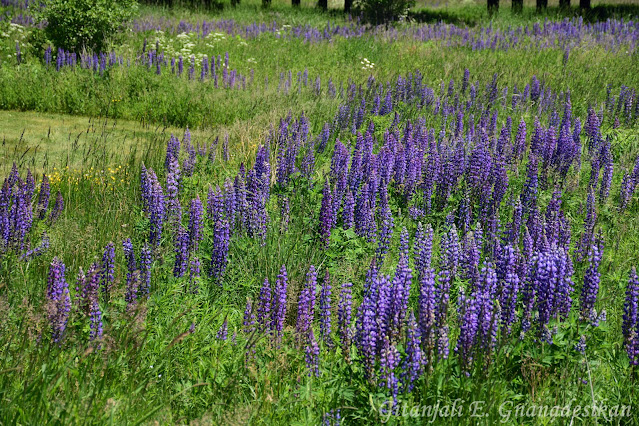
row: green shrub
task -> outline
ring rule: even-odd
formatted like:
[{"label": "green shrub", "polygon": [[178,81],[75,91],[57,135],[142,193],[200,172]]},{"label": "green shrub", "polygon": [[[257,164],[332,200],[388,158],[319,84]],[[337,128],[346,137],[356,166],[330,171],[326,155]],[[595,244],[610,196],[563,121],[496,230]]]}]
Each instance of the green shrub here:
[{"label": "green shrub", "polygon": [[410,8],[415,4],[415,0],[358,0],[356,3],[356,10],[360,12],[366,21],[376,25],[382,24],[386,24],[390,22],[405,19]]},{"label": "green shrub", "polygon": [[43,0],[35,13],[36,18],[38,22],[46,21],[44,32],[46,38],[56,46],[72,51],[78,51],[82,49],[91,49],[95,51],[103,50],[106,40],[114,36],[133,15],[137,10],[137,0]]}]

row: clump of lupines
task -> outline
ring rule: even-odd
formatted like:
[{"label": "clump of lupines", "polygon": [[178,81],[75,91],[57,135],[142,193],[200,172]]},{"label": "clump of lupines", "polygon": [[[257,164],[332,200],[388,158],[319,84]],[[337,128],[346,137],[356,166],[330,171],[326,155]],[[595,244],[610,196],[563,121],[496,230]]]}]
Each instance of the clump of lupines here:
[{"label": "clump of lupines", "polygon": [[584,276],[580,302],[580,315],[582,320],[590,321],[595,326],[598,318],[594,307],[599,290],[600,278],[599,266],[600,266],[603,254],[603,246],[600,240],[592,245],[589,255],[589,265]]},{"label": "clump of lupines", "polygon": [[317,273],[315,267],[311,265],[307,274],[306,275],[305,284],[299,296],[297,310],[297,319],[296,330],[298,334],[298,338],[303,341],[307,338],[308,334],[311,329],[314,317],[315,305],[315,289],[317,282]]},{"label": "clump of lupines", "polygon": [[352,335],[351,329],[352,315],[352,283],[343,283],[342,286],[339,299],[337,315],[338,315],[337,327],[341,345],[344,354],[348,357],[348,352],[351,345]]},{"label": "clump of lupines", "polygon": [[66,328],[71,306],[68,285],[65,278],[65,265],[57,257],[52,260],[49,270],[49,275],[46,294],[47,298],[47,314],[52,333],[52,341],[56,343],[60,342],[64,335]]},{"label": "clump of lupines", "polygon": [[271,327],[271,315],[273,302],[272,297],[272,292],[270,284],[267,277],[260,290],[257,310],[256,321],[261,331],[262,330],[269,330]]},{"label": "clump of lupines", "polygon": [[115,245],[111,242],[107,244],[104,250],[100,272],[100,283],[102,291],[108,301],[108,297],[111,287],[115,280]]},{"label": "clump of lupines", "polygon": [[623,325],[622,327],[626,351],[630,360],[631,365],[639,365],[639,279],[635,268],[633,267],[630,273],[627,287],[623,313]]},{"label": "clump of lupines", "polygon": [[189,212],[189,227],[188,231],[189,235],[189,251],[197,251],[202,237],[202,223],[203,207],[201,202],[199,196],[195,196],[197,197],[191,200]]},{"label": "clump of lupines", "polygon": [[160,184],[154,171],[150,169],[146,170],[143,169],[142,174],[144,177],[142,190],[144,205],[149,217],[150,226],[149,241],[154,247],[160,246],[164,222],[167,215],[164,192]]},{"label": "clump of lupines", "polygon": [[272,322],[272,329],[278,342],[281,338],[285,320],[286,319],[287,303],[287,299],[288,279],[286,267],[283,265],[277,278],[275,286],[275,291],[273,295]]},{"label": "clump of lupines", "polygon": [[228,321],[225,317],[225,319],[223,323],[220,327],[216,334],[216,339],[224,341],[226,341],[228,336]]},{"label": "clump of lupines", "polygon": [[230,232],[229,223],[225,220],[218,221],[215,227],[213,245],[213,251],[211,257],[211,262],[209,274],[215,281],[221,284],[220,281],[226,269],[228,262],[228,255],[230,244]]},{"label": "clump of lupines", "polygon": [[319,308],[321,340],[330,348],[333,344],[331,336],[332,327],[331,310],[331,305],[332,287],[330,281],[330,275],[328,270],[326,270],[324,279],[321,288],[319,298]]},{"label": "clump of lupines", "polygon": [[188,265],[189,255],[189,235],[186,229],[180,224],[178,224],[178,229],[175,238],[175,259],[173,271],[173,275],[177,278],[182,277],[186,273]]},{"label": "clump of lupines", "polygon": [[167,190],[165,202],[166,202],[166,207],[167,217],[171,223],[176,223],[180,221],[182,216],[182,208],[178,197],[179,193],[180,177],[180,169],[178,161],[176,157],[171,157],[171,158],[168,164],[166,190]]}]

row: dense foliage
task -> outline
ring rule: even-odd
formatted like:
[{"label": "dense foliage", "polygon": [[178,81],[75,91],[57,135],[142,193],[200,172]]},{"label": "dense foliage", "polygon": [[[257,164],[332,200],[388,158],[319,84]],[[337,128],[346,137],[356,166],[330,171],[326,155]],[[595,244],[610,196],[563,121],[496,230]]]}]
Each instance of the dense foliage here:
[{"label": "dense foliage", "polygon": [[84,49],[94,50],[98,52],[104,50],[108,39],[115,37],[118,31],[122,29],[129,19],[135,15],[137,0],[43,0],[32,5],[35,15],[36,22],[43,22],[45,35],[49,41],[58,47],[78,52]]}]

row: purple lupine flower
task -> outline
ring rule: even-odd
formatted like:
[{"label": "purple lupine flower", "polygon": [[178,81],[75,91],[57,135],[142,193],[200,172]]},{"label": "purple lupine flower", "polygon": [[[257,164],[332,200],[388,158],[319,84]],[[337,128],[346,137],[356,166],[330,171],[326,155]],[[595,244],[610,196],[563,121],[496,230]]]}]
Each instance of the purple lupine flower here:
[{"label": "purple lupine flower", "polygon": [[471,286],[477,283],[479,276],[480,249],[478,247],[476,243],[472,232],[467,232],[463,238],[462,242],[463,250],[462,248],[461,260],[462,278],[469,280]]},{"label": "purple lupine flower", "polygon": [[31,227],[32,221],[31,206],[29,201],[26,196],[25,186],[20,179],[18,182],[16,191],[11,197],[12,205],[10,217],[10,237],[17,250],[22,251],[25,247],[26,237]]},{"label": "purple lupine flower", "polygon": [[130,274],[137,269],[136,260],[132,243],[131,239],[129,237],[123,241],[123,249],[126,261],[127,261],[127,268]]},{"label": "purple lupine flower", "polygon": [[228,264],[228,255],[230,244],[230,227],[227,220],[217,221],[214,233],[213,250],[211,257],[211,265],[209,275],[217,282],[221,285],[221,279],[225,271]]},{"label": "purple lupine flower", "polygon": [[377,309],[379,290],[379,283],[377,275],[377,268],[373,261],[366,275],[366,285],[364,293],[364,297],[358,309],[356,325],[356,333],[355,340],[358,351],[362,357],[367,376],[372,377],[374,367],[377,353],[377,344],[379,337],[378,332]]},{"label": "purple lupine flower", "polygon": [[635,268],[633,267],[630,273],[629,278],[624,305],[623,322],[622,328],[625,342],[625,348],[630,360],[630,365],[639,365],[639,317],[638,313],[639,297],[639,279]]},{"label": "purple lupine flower", "polygon": [[380,386],[387,388],[390,392],[393,399],[393,403],[390,408],[394,410],[397,405],[397,398],[399,390],[399,381],[395,371],[399,365],[400,361],[400,355],[395,345],[391,344],[387,336],[386,336],[383,344],[383,348],[381,352],[380,367]]},{"label": "purple lupine flower", "polygon": [[103,293],[107,299],[111,288],[115,280],[115,248],[114,244],[110,241],[105,247],[102,259],[101,271],[101,288]]},{"label": "purple lupine flower", "polygon": [[418,225],[415,237],[414,248],[413,250],[416,268],[420,279],[422,278],[431,264],[432,251],[433,233],[432,227],[429,223],[424,227],[421,222]]},{"label": "purple lupine flower", "polygon": [[141,277],[140,294],[142,296],[150,294],[151,270],[152,254],[151,249],[148,243],[144,243],[140,253],[140,273]]},{"label": "purple lupine flower", "polygon": [[178,230],[175,237],[175,259],[173,271],[173,275],[177,278],[182,277],[186,273],[188,265],[189,253],[188,246],[189,248],[189,237],[187,232],[181,224],[178,224]]},{"label": "purple lupine flower", "polygon": [[50,224],[52,224],[56,222],[62,212],[64,208],[64,200],[62,195],[60,191],[58,191],[55,202],[50,215],[49,220]]},{"label": "purple lupine flower", "polygon": [[127,311],[130,312],[135,309],[138,299],[140,284],[140,275],[139,270],[136,270],[131,273],[127,273],[127,278],[125,294],[125,300],[127,303]]},{"label": "purple lupine flower", "polygon": [[319,223],[320,233],[326,247],[329,245],[331,232],[334,222],[332,199],[332,192],[329,185],[328,180],[326,180],[324,185],[323,194],[319,218]]},{"label": "purple lupine flower", "polygon": [[450,273],[451,277],[457,276],[456,275],[457,268],[459,264],[461,251],[460,248],[459,239],[455,225],[454,224],[442,240],[442,246],[440,250],[442,266]]},{"label": "purple lupine flower", "polygon": [[633,194],[635,185],[632,179],[632,175],[625,173],[622,182],[620,192],[620,207],[619,207],[621,211],[625,210],[630,202]]},{"label": "purple lupine flower", "polygon": [[[550,320],[556,316],[565,317],[570,310],[571,302],[570,295],[572,291],[572,278],[573,270],[569,255],[560,247],[554,246],[535,253],[530,262],[528,276],[523,296],[525,310],[524,319],[529,322],[530,310],[529,305],[534,297],[534,305],[538,314],[538,327],[541,339],[552,344],[552,336],[548,327]],[[527,325],[522,329],[527,330]]]},{"label": "purple lupine flower", "polygon": [[167,216],[173,224],[180,221],[182,216],[182,211],[179,199],[178,199],[180,180],[180,168],[176,157],[172,157],[169,162],[167,176],[167,183],[166,187],[167,191],[166,198],[166,208]]},{"label": "purple lupine flower", "polygon": [[317,273],[314,266],[311,265],[307,274],[304,287],[300,293],[298,302],[297,321],[296,330],[298,334],[298,338],[303,341],[307,338],[308,334],[311,329],[314,316],[315,294],[315,289],[317,281]]},{"label": "purple lupine flower", "polygon": [[350,283],[343,283],[338,304],[338,324],[337,324],[340,341],[343,353],[347,356],[350,349],[351,341],[351,330],[350,328],[352,320],[352,290],[351,292],[352,284]]},{"label": "purple lupine flower", "polygon": [[276,339],[278,342],[281,338],[286,317],[287,303],[287,296],[288,280],[286,267],[283,265],[277,278],[275,286],[275,290],[273,300],[272,325],[272,329],[275,333]]},{"label": "purple lupine flower", "polygon": [[475,293],[467,297],[462,286],[459,291],[458,301],[460,324],[459,326],[460,332],[455,348],[455,352],[459,354],[460,360],[464,369],[467,372],[473,360],[473,353],[479,326],[479,315],[478,311],[482,300]]},{"label": "purple lupine flower", "polygon": [[59,343],[64,336],[71,306],[68,285],[65,279],[65,265],[55,256],[50,266],[47,287],[47,314],[52,332],[52,342]]},{"label": "purple lupine flower", "polygon": [[91,266],[86,276],[83,272],[81,267],[78,275],[76,287],[76,294],[79,298],[78,299],[79,308],[85,315],[89,315],[94,301],[97,302],[99,297],[99,293],[100,277],[98,265],[94,263]]},{"label": "purple lupine flower", "polygon": [[420,330],[416,322],[413,310],[411,310],[408,318],[407,329],[406,355],[402,367],[402,377],[405,387],[408,392],[411,392],[414,386],[414,382],[420,377],[423,371],[424,360],[420,345],[421,339]]},{"label": "purple lupine flower", "polygon": [[320,333],[322,341],[329,347],[333,347],[333,341],[331,337],[331,327],[332,323],[331,318],[331,303],[332,287],[330,283],[330,275],[327,268],[321,288],[319,297]]},{"label": "purple lupine flower", "polygon": [[89,340],[91,341],[100,340],[103,334],[103,330],[102,313],[99,306],[98,300],[94,299],[92,302],[89,315],[90,321],[90,333]]},{"label": "purple lupine flower", "polygon": [[224,213],[224,200],[219,186],[216,186],[215,192],[210,185],[209,187],[207,199],[207,217],[212,223],[216,224],[220,220],[221,220]]},{"label": "purple lupine flower", "polygon": [[174,160],[177,160],[179,155],[180,149],[180,142],[172,133],[167,144],[167,148],[164,166],[168,171],[170,163]]},{"label": "purple lupine flower", "polygon": [[409,261],[407,253],[401,253],[399,261],[391,286],[391,297],[389,316],[390,327],[389,331],[392,338],[401,335],[406,313],[408,309],[408,301],[410,293],[412,277],[412,272],[409,266]]},{"label": "purple lupine flower", "polygon": [[596,243],[591,246],[589,257],[589,265],[584,276],[584,280],[582,290],[580,301],[580,313],[581,319],[592,322],[596,322],[596,315],[594,309],[595,304],[599,290],[600,278],[599,268],[602,260],[603,252],[601,243]]},{"label": "purple lupine flower", "polygon": [[10,213],[9,211],[11,207],[11,190],[8,179],[5,179],[1,190],[0,191],[0,231],[1,243],[0,248],[5,249],[9,245],[11,238],[11,226]]},{"label": "purple lupine flower", "polygon": [[270,326],[270,320],[274,303],[272,299],[272,293],[270,284],[267,277],[260,290],[257,313],[257,323],[262,330],[268,329]]},{"label": "purple lupine flower", "polygon": [[583,354],[584,352],[585,354],[586,346],[586,337],[583,335],[582,335],[579,340],[577,344],[575,346],[575,350]]},{"label": "purple lupine flower", "polygon": [[345,197],[343,210],[342,214],[343,224],[343,229],[351,229],[354,225],[354,220],[355,200],[350,190],[348,190]]},{"label": "purple lupine flower", "polygon": [[305,359],[307,366],[309,369],[309,376],[319,377],[320,373],[319,366],[319,361],[320,349],[312,330],[310,330],[309,334],[305,348]]},{"label": "purple lupine flower", "polygon": [[191,202],[189,212],[189,251],[197,251],[202,237],[202,220],[203,208],[199,196],[196,196]]},{"label": "purple lupine flower", "polygon": [[216,334],[216,339],[220,340],[225,341],[227,340],[228,332],[228,321],[225,317],[225,319],[223,323],[219,329]]}]

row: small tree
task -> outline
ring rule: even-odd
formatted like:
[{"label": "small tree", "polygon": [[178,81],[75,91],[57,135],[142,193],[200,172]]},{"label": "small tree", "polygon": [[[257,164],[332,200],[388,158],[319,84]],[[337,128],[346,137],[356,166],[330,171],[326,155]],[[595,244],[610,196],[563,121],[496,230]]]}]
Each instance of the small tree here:
[{"label": "small tree", "polygon": [[402,19],[406,17],[410,8],[414,5],[415,0],[356,0],[356,7],[367,21],[376,25],[383,24]]},{"label": "small tree", "polygon": [[137,0],[41,0],[36,10],[35,15],[38,22],[47,22],[44,31],[45,35],[55,46],[72,51],[78,51],[84,48],[100,51],[105,47],[105,41],[118,32],[137,10]]}]

